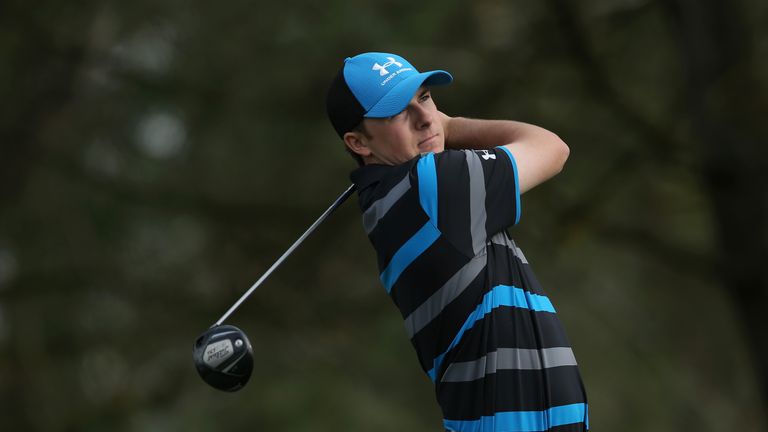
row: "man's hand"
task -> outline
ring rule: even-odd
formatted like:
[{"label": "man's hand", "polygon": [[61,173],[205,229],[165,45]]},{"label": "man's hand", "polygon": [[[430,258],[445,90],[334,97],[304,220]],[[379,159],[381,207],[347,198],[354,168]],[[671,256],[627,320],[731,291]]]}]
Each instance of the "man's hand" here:
[{"label": "man's hand", "polygon": [[453,147],[449,147],[448,145],[450,133],[451,122],[452,118],[440,111],[438,111],[439,119],[442,125],[443,129],[445,144],[445,148],[455,148]]}]

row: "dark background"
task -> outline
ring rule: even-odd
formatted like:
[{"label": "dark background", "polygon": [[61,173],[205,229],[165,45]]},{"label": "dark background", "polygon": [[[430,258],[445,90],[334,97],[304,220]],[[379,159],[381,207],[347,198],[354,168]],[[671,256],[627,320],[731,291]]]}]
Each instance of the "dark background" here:
[{"label": "dark background", "polygon": [[422,70],[442,68],[453,73],[456,82],[433,93],[440,108],[450,115],[523,120],[554,130],[571,146],[571,156],[562,175],[523,196],[522,223],[512,231],[556,305],[574,347],[589,394],[591,424],[596,431],[765,431],[768,387],[768,272],[768,150],[768,3],[763,1],[621,0],[470,1],[282,2],[171,0],[10,2],[0,2],[0,422],[3,430],[44,431],[417,431],[440,430],[440,415],[428,380],[419,369],[399,316],[376,278],[375,258],[362,229],[355,198],[331,217],[228,322],[245,329],[254,344],[257,363],[250,384],[236,395],[208,388],[195,374],[190,355],[194,338],[216,320],[346,187],[353,164],[326,119],[323,102],[326,87],[346,56],[374,50],[400,53]]}]

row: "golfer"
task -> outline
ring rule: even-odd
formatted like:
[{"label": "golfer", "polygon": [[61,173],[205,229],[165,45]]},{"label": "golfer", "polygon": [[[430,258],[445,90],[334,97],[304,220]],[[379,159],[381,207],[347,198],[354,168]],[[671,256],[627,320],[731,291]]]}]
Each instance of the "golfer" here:
[{"label": "golfer", "polygon": [[429,89],[452,82],[452,76],[443,70],[420,72],[400,55],[370,52],[347,58],[330,87],[326,102],[330,122],[359,166],[350,176],[357,187],[364,228],[376,252],[380,282],[401,313],[421,367],[434,384],[437,400],[442,410],[446,431],[583,431],[588,429],[587,399],[575,357],[551,301],[537,281],[525,256],[506,231],[521,220],[521,195],[561,171],[570,150],[555,134],[536,126],[513,121],[476,120],[444,115],[436,106]]}]

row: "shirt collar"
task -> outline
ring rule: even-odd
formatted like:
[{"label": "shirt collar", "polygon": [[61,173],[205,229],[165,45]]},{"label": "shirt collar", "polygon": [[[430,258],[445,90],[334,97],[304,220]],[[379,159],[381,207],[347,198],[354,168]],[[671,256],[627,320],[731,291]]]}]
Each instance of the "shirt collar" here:
[{"label": "shirt collar", "polygon": [[390,171],[395,167],[389,165],[375,164],[371,164],[369,165],[361,166],[355,170],[350,174],[350,178],[353,183],[357,185],[358,192],[380,181]]}]

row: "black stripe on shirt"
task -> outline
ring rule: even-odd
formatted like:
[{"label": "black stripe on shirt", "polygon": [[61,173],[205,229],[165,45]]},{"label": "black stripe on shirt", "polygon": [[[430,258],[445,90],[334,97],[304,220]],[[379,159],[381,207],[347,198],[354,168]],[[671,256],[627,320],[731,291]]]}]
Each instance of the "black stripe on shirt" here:
[{"label": "black stripe on shirt", "polygon": [[517,187],[515,180],[513,164],[506,152],[499,149],[488,150],[497,157],[493,159],[483,159],[482,164],[486,182],[486,207],[487,211],[486,230],[489,236],[499,232],[508,227],[514,225],[517,211],[516,206]]},{"label": "black stripe on shirt", "polygon": [[[583,384],[576,366],[564,366],[554,368],[534,370],[501,370],[494,374],[487,375],[482,379],[469,382],[442,382],[437,384],[436,391],[437,397],[446,418],[457,420],[468,420],[477,419],[482,416],[492,416],[495,412],[510,411],[541,411],[556,406],[578,403],[585,403]],[[508,391],[508,389],[517,389],[517,391]]]},{"label": "black stripe on shirt", "polygon": [[511,285],[539,295],[546,295],[531,268],[529,264],[524,264],[520,258],[515,256],[511,259],[506,246],[493,243],[487,247],[489,265],[494,269],[494,273],[490,282],[492,286],[499,285]]},{"label": "black stripe on shirt", "polygon": [[470,200],[469,173],[465,156],[463,151],[447,151],[440,154],[435,158],[438,186],[438,214],[439,228],[457,248],[469,257],[474,256],[471,233],[467,228],[470,226]]}]

